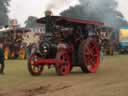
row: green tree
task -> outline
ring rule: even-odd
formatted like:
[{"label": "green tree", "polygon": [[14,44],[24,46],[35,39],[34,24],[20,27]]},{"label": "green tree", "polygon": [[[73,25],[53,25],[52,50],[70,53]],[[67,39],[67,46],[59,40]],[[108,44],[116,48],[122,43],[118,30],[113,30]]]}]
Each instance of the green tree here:
[{"label": "green tree", "polygon": [[11,0],[0,0],[0,26],[7,25],[9,20],[8,13],[9,11],[8,9],[9,5],[9,1]]},{"label": "green tree", "polygon": [[36,21],[37,19],[37,17],[33,16],[29,16],[27,20],[25,21],[26,27],[32,28],[37,26],[38,25]]}]

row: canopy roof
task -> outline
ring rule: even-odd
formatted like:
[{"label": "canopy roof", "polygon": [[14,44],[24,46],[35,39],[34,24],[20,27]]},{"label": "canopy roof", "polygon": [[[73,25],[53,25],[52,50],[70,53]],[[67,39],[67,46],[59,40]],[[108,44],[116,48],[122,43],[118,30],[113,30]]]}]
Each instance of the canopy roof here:
[{"label": "canopy roof", "polygon": [[[63,26],[68,24],[73,25],[79,25],[77,24],[82,25],[88,25],[86,24],[93,25],[100,26],[104,25],[104,23],[98,22],[97,21],[85,20],[73,18],[60,16],[51,16],[51,19],[54,20],[57,25],[63,25]],[[39,23],[45,24],[46,22],[46,17],[44,17],[39,19],[36,21]]]}]

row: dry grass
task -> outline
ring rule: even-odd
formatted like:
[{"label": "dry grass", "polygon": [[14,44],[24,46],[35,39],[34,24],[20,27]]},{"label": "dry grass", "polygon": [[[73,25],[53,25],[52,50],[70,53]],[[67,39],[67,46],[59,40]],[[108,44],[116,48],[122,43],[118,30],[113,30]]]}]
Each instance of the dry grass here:
[{"label": "dry grass", "polygon": [[3,93],[5,93],[6,95],[3,96],[8,96],[7,94],[11,94],[11,96],[30,96],[28,95],[37,96],[43,96],[39,94],[44,94],[47,96],[127,96],[128,92],[128,74],[127,76],[128,70],[128,55],[118,55],[114,56],[109,56],[105,57],[105,61],[103,65],[102,63],[97,73],[95,74],[83,74],[79,68],[75,68],[72,73],[66,76],[62,77],[57,76],[54,69],[47,70],[47,68],[44,73],[44,74],[38,77],[33,77],[28,73],[27,66],[27,62],[23,60],[10,60],[6,61],[5,75],[0,75],[0,95]]}]

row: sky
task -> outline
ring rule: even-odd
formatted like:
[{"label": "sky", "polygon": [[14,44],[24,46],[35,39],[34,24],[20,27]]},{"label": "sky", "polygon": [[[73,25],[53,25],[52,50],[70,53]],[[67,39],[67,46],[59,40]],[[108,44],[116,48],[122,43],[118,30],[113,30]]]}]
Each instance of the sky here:
[{"label": "sky", "polygon": [[[28,17],[29,16],[35,16],[39,18],[43,16],[44,16],[44,11],[50,7],[52,6],[54,8],[53,12],[55,15],[59,15],[59,11],[60,12],[65,9],[69,8],[69,6],[73,6],[79,3],[79,1],[77,0],[54,0],[55,1],[53,2],[51,3],[52,0],[11,0],[10,5],[9,11],[10,9],[9,17],[13,19],[14,19],[14,18],[18,20],[19,24],[22,24],[20,25],[24,26],[24,22]],[[128,5],[127,0],[117,0],[119,4],[118,11],[119,9],[128,20]],[[58,7],[53,6],[53,3],[57,5]],[[61,1],[61,4],[56,3],[56,2],[60,2]]]},{"label": "sky", "polygon": [[123,14],[128,21],[128,2],[127,4],[128,0],[117,0],[119,4],[118,10],[120,10]]}]

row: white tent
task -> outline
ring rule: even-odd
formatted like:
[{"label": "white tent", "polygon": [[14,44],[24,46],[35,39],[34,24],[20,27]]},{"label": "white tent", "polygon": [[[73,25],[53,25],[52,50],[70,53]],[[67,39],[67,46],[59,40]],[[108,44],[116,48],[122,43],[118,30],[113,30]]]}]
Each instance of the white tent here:
[{"label": "white tent", "polygon": [[4,28],[4,27],[0,29],[0,32],[5,32],[11,29],[12,28]]}]

